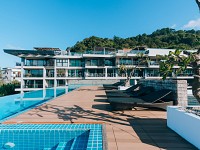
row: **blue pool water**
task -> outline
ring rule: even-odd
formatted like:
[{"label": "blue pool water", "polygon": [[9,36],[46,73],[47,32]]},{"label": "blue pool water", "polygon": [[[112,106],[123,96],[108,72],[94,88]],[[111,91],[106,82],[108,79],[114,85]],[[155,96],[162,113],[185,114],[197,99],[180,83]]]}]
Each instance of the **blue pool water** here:
[{"label": "blue pool water", "polygon": [[[45,99],[43,99],[43,92],[42,90],[29,92],[26,93],[25,92],[22,100],[20,100],[20,94],[17,94],[8,96],[0,97],[0,107],[1,105],[0,114],[0,120],[6,119],[5,118],[20,112],[29,108],[33,107],[46,101],[53,98],[54,96],[54,90],[52,89],[47,89]],[[57,95],[55,96],[57,96],[61,95],[65,93],[65,89],[57,89],[56,93]]]},{"label": "blue pool water", "polygon": [[9,142],[14,144],[15,146],[11,149],[14,150],[103,150],[103,142],[102,129],[102,125],[98,124],[43,124],[14,124],[10,125],[0,125],[0,149],[4,149],[4,145]]}]

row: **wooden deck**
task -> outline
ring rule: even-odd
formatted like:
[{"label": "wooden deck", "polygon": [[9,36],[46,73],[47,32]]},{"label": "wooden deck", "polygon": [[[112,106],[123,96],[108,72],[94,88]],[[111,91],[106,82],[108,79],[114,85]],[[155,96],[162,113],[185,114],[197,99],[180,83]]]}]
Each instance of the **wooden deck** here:
[{"label": "wooden deck", "polygon": [[104,123],[106,126],[106,131],[108,146],[109,150],[156,150],[164,149],[169,150],[182,150],[197,149],[190,144],[166,126],[166,112],[157,110],[151,110],[139,108],[136,110],[128,111],[120,112],[122,111],[112,112],[112,111],[106,97],[105,92],[101,87],[94,86],[90,87],[83,87],[79,89],[73,91],[67,94],[57,98],[38,107],[28,111],[14,118],[8,120],[3,123]]}]

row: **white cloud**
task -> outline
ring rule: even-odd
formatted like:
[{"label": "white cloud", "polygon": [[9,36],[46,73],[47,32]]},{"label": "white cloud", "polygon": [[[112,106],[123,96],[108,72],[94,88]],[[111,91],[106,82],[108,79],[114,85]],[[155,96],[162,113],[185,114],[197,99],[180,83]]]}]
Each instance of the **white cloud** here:
[{"label": "white cloud", "polygon": [[175,28],[178,26],[175,24],[173,24],[170,28],[174,29]]},{"label": "white cloud", "polygon": [[12,49],[23,50],[24,48],[10,44],[7,44],[5,47],[5,49]]},{"label": "white cloud", "polygon": [[190,20],[187,24],[183,26],[183,29],[200,29],[200,18],[199,18],[195,20]]}]

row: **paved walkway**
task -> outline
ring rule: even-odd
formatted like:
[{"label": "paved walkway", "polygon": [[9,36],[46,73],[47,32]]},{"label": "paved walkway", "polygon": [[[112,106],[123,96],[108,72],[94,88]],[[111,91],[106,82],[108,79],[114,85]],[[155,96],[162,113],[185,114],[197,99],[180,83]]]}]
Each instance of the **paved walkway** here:
[{"label": "paved walkway", "polygon": [[83,87],[79,89],[57,98],[41,106],[24,113],[3,123],[106,123],[106,131],[108,146],[108,150],[157,150],[161,149],[172,150],[191,150],[196,148],[194,147],[166,126],[166,111],[151,110],[139,108],[137,110],[120,112],[122,111],[112,112],[109,104],[106,98],[105,91],[100,87],[92,86],[94,87]]}]

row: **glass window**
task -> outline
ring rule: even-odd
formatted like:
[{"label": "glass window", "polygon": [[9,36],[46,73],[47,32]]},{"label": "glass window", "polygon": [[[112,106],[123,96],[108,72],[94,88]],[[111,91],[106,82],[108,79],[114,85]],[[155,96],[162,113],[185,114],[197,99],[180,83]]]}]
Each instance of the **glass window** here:
[{"label": "glass window", "polygon": [[81,67],[82,65],[82,63],[80,59],[70,59],[70,67]]},{"label": "glass window", "polygon": [[66,59],[57,59],[56,61],[56,65],[59,67],[67,67],[68,65],[68,60]]},{"label": "glass window", "polygon": [[132,59],[128,58],[122,58],[124,59],[120,59],[119,62],[120,65],[132,65],[133,63],[132,64]]},{"label": "glass window", "polygon": [[105,59],[105,66],[114,66],[115,62],[114,64],[114,59]]}]

